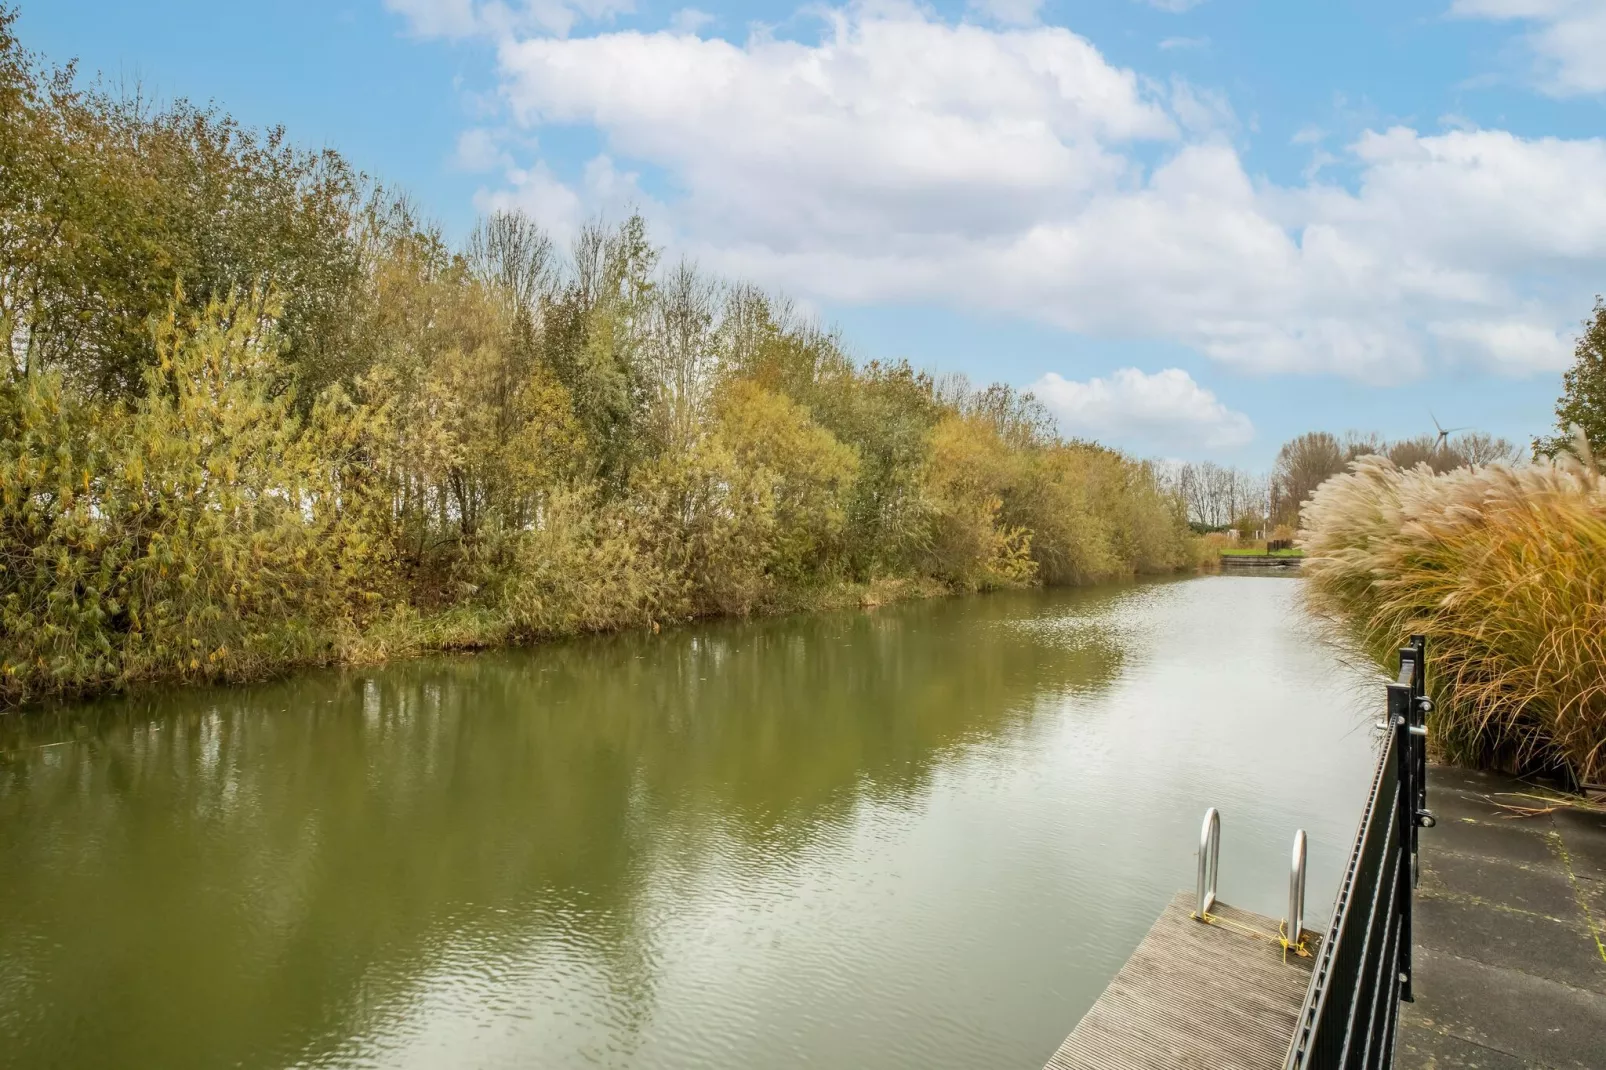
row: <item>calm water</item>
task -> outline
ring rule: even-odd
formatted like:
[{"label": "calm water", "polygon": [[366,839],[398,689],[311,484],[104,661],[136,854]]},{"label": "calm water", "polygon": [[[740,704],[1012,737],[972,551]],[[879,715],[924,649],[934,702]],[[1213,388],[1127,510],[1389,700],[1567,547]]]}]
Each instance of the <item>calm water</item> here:
[{"label": "calm water", "polygon": [[1373,691],[1304,633],[1297,607],[1300,580],[1217,577],[1076,592],[995,596],[583,641],[528,651],[410,663],[378,671],[314,674],[259,688],[176,693],[0,723],[0,1067],[220,1067],[1040,1067],[1129,954],[1173,891],[1192,885],[1200,815],[1211,804],[1223,810],[1222,898],[1280,916],[1293,829],[1310,832],[1313,916],[1323,923],[1368,779]]}]

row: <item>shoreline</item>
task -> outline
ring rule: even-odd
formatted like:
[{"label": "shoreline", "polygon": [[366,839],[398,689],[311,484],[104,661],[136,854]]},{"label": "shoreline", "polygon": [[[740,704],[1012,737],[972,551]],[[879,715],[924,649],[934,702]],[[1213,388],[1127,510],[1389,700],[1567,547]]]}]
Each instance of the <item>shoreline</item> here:
[{"label": "shoreline", "polygon": [[932,578],[883,578],[864,583],[844,583],[801,592],[763,604],[746,613],[722,613],[654,620],[623,626],[591,629],[579,628],[528,635],[511,634],[508,625],[484,612],[460,607],[426,615],[406,611],[379,622],[359,636],[335,637],[326,658],[287,660],[262,671],[205,675],[173,674],[140,678],[58,693],[21,704],[0,706],[0,720],[55,715],[75,706],[142,696],[159,690],[241,687],[273,681],[304,671],[374,668],[437,655],[485,653],[534,647],[574,639],[650,632],[702,621],[731,621],[857,610],[867,611],[908,602],[1010,591],[1086,589],[1102,583],[1208,575],[1213,572],[1197,566],[1160,573],[1140,573],[1081,584],[1037,584],[969,590],[959,589]]}]

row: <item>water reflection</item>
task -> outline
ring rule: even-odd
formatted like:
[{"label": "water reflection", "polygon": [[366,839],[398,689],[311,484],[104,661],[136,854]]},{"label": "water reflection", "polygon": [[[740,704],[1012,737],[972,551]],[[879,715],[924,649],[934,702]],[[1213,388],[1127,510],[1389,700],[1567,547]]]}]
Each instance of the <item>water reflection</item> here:
[{"label": "water reflection", "polygon": [[[311,674],[270,686],[104,704],[4,722],[0,742],[0,1066],[1038,1066],[1124,958],[1171,890],[1189,880],[1188,842],[1204,804],[1229,814],[1222,875],[1227,898],[1274,911],[1230,876],[1272,866],[1296,817],[1312,828],[1313,860],[1331,868],[1355,818],[1367,757],[1346,677],[1290,632],[1293,585],[1224,578],[1073,593],[1000,596],[582,641],[531,651],[417,662],[375,672]],[[1261,739],[1276,722],[1287,740],[1324,750],[1316,773]]]}]

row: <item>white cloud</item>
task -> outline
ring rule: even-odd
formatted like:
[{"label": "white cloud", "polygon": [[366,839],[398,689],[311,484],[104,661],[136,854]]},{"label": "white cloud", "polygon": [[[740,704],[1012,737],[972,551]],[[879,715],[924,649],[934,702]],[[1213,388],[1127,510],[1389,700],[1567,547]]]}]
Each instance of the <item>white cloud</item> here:
[{"label": "white cloud", "polygon": [[1044,0],[969,0],[967,8],[972,12],[1007,26],[1027,26],[1037,24]]},{"label": "white cloud", "polygon": [[412,32],[420,36],[457,38],[471,35],[479,31],[480,24],[473,0],[384,0],[385,8],[404,17]]},{"label": "white cloud", "polygon": [[[1606,140],[1524,139],[1503,131],[1455,130],[1430,137],[1399,127],[1365,134],[1349,150],[1363,167],[1360,191],[1353,195],[1329,188],[1309,191],[1303,195],[1313,217],[1347,234],[1349,240],[1417,261],[1405,272],[1410,290],[1471,300],[1514,284],[1520,272],[1563,270],[1573,264],[1593,274],[1606,265]],[[1462,279],[1446,291],[1424,276],[1430,271],[1441,280]]]},{"label": "white cloud", "polygon": [[1171,110],[1185,131],[1195,136],[1235,130],[1239,124],[1225,93],[1215,90],[1202,89],[1180,79],[1174,79],[1169,100]]},{"label": "white cloud", "polygon": [[484,128],[471,128],[462,132],[457,141],[453,163],[458,169],[472,173],[483,172],[512,165],[510,161],[500,146],[494,132]]},{"label": "white cloud", "polygon": [[1133,438],[1162,449],[1174,449],[1186,452],[1207,449],[1228,449],[1248,444],[1255,434],[1248,417],[1225,406],[1212,392],[1199,385],[1184,369],[1171,368],[1149,375],[1135,368],[1122,368],[1107,377],[1074,382],[1050,372],[1030,388],[1059,419],[1063,430],[1070,435],[1106,439],[1116,436]]},{"label": "white cloud", "polygon": [[1205,0],[1142,0],[1150,6],[1171,13],[1184,13],[1202,4]]},{"label": "white cloud", "polygon": [[[741,44],[674,33],[608,32],[568,39],[503,32],[497,51],[502,93],[514,125],[577,124],[596,128],[607,146],[586,178],[570,187],[541,164],[511,173],[506,190],[482,197],[526,205],[545,221],[566,226],[601,207],[629,202],[649,207],[660,236],[714,268],[820,300],[941,302],[1034,318],[1082,333],[1178,341],[1233,367],[1262,372],[1316,372],[1381,382],[1419,373],[1436,362],[1478,363],[1512,375],[1554,368],[1558,342],[1606,271],[1606,141],[1521,137],[1484,129],[1372,131],[1315,159],[1303,185],[1281,186],[1251,177],[1223,133],[1234,128],[1226,97],[1145,78],[1109,63],[1089,42],[1059,27],[1001,29],[945,22],[922,8],[883,1],[829,11],[818,41],[779,40],[760,32]],[[653,202],[619,166],[662,174],[673,199]],[[1348,163],[1349,186],[1318,181],[1326,162]]]},{"label": "white cloud", "polygon": [[[586,20],[605,21],[634,10],[633,0],[525,0],[527,18],[542,30],[560,35],[569,33],[576,25]],[[487,9],[502,6],[499,0],[490,0]]]},{"label": "white cloud", "polygon": [[577,189],[559,180],[543,162],[529,168],[509,167],[505,173],[505,188],[492,192],[482,192],[476,199],[476,208],[482,212],[519,209],[540,222],[559,242],[567,243],[575,236],[586,219],[599,215],[617,219],[631,212],[640,212],[660,232],[669,228],[668,214],[662,205],[641,190],[637,173],[620,171],[610,157],[602,155],[588,161]]},{"label": "white cloud", "polygon": [[500,51],[507,96],[517,120],[535,126],[550,122],[591,124],[605,132],[613,155],[641,159],[672,172],[686,192],[685,225],[716,244],[757,243],[785,257],[820,247],[873,255],[889,231],[950,244],[1017,232],[1062,205],[1129,177],[1133,165],[1110,147],[1134,139],[1170,139],[1178,130],[1161,105],[1141,92],[1135,74],[1109,66],[1088,42],[1060,28],[996,32],[972,25],[947,26],[908,8],[883,15],[836,11],[825,38],[815,46],[757,36],[744,45],[665,34],[618,33],[564,41],[542,38],[507,42]]},{"label": "white cloud", "polygon": [[1203,37],[1170,36],[1162,39],[1157,46],[1164,51],[1200,49],[1209,47],[1209,38]]},{"label": "white cloud", "polygon": [[490,193],[482,193],[476,200],[476,208],[482,212],[519,209],[536,219],[559,240],[571,239],[590,210],[582,198],[583,191],[577,191],[559,180],[543,162],[528,168],[511,168],[506,172],[506,188]]},{"label": "white cloud", "polygon": [[1536,80],[1543,91],[1559,97],[1606,93],[1606,4],[1599,0],[1455,0],[1450,13],[1463,17],[1501,21],[1516,20],[1531,24],[1533,28],[1523,38],[1534,59]]},{"label": "white cloud", "polygon": [[1573,345],[1549,323],[1511,319],[1487,322],[1466,321],[1455,323],[1430,325],[1430,330],[1443,342],[1450,353],[1462,355],[1470,362],[1481,366],[1514,371],[1520,373],[1537,367],[1557,371],[1568,367],[1573,356]]}]

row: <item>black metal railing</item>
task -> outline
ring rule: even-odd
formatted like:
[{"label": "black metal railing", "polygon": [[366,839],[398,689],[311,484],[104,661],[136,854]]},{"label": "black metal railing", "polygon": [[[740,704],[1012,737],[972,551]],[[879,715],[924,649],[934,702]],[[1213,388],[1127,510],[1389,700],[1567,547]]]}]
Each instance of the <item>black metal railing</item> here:
[{"label": "black metal railing", "polygon": [[1285,1070],[1351,1070],[1392,1067],[1400,1002],[1411,1001],[1413,891],[1417,878],[1418,829],[1434,821],[1426,806],[1425,715],[1432,706],[1426,695],[1426,639],[1418,634],[1399,651],[1400,665],[1396,681],[1387,685],[1387,717],[1378,724],[1385,734],[1370,793],[1285,1064]]}]

